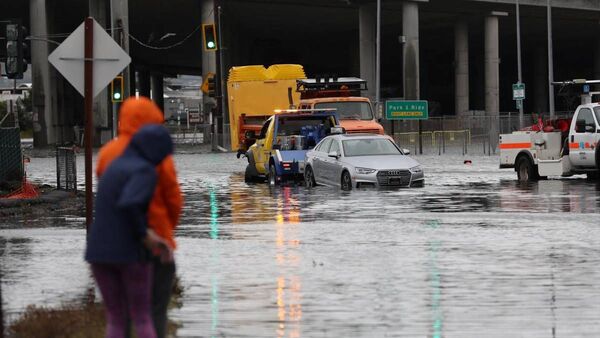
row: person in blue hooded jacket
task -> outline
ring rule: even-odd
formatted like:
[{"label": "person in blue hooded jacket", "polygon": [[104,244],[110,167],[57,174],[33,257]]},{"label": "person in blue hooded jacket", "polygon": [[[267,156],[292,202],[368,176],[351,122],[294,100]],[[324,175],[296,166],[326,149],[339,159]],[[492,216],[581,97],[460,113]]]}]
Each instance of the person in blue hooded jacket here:
[{"label": "person in blue hooded jacket", "polygon": [[149,250],[159,250],[166,260],[173,254],[166,241],[155,234],[147,226],[147,210],[155,189],[157,180],[156,167],[165,157],[172,153],[173,147],[171,137],[165,128],[159,125],[151,125],[142,128],[134,135],[129,145],[122,155],[113,161],[102,176],[98,184],[96,200],[95,219],[88,236],[85,258],[91,265],[92,271],[105,303],[107,323],[106,337],[115,338],[124,336],[128,313],[134,325],[139,338],[156,338],[151,315],[151,276],[152,268]]}]

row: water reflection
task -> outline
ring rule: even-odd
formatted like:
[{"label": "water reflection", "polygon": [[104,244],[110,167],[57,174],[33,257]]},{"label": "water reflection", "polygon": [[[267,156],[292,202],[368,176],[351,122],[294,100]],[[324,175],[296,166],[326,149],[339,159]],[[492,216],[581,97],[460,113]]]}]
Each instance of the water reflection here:
[{"label": "water reflection", "polygon": [[212,248],[211,252],[210,267],[212,273],[210,285],[211,285],[210,299],[211,313],[211,325],[210,330],[211,334],[211,338],[216,338],[218,334],[219,320],[219,283],[220,261],[220,245],[216,242],[219,238],[219,206],[214,187],[209,187],[210,205],[210,237],[212,241],[210,244]]},{"label": "water reflection", "polygon": [[297,338],[301,335],[302,303],[302,281],[300,276],[296,274],[301,261],[300,248],[301,244],[298,238],[298,231],[301,219],[299,205],[298,201],[293,197],[291,187],[284,187],[274,196],[277,197],[276,230],[275,234],[276,256],[275,258],[279,273],[276,281],[277,309],[277,315],[278,325],[276,331],[277,338],[289,337],[292,338]]},{"label": "water reflection", "polygon": [[[441,305],[442,292],[440,273],[438,267],[438,251],[442,242],[436,239],[430,239],[428,246],[429,258],[430,282],[432,290],[431,302],[432,318],[433,322],[432,327],[432,338],[441,338],[443,330],[443,315]],[[428,228],[434,230],[440,227],[440,224],[438,220],[432,220],[427,222]]]}]

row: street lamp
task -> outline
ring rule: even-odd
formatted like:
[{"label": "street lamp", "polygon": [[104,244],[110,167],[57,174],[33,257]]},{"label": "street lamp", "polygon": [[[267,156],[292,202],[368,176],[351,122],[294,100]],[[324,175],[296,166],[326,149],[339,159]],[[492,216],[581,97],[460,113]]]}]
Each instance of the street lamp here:
[{"label": "street lamp", "polygon": [[[520,20],[520,7],[519,0],[516,0],[516,20],[517,30],[516,35],[517,33],[517,48],[518,70],[518,81],[519,85],[522,84],[522,67],[521,44]],[[519,127],[520,129],[524,127],[523,100],[517,100],[517,103],[519,111]]]},{"label": "street lamp", "polygon": [[553,86],[554,77],[553,68],[553,55],[552,32],[552,23],[551,4],[551,0],[547,0],[547,16],[548,48],[548,72],[549,80],[548,84],[549,88],[549,103],[550,117],[554,119],[555,113],[554,89]]}]

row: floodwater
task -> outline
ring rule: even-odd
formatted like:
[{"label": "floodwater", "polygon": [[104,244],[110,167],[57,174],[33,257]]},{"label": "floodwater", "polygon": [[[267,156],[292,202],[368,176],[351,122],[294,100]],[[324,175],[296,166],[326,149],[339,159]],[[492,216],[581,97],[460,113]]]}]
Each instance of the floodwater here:
[{"label": "floodwater", "polygon": [[[415,157],[425,166],[427,182],[425,188],[394,190],[356,190],[349,193],[321,186],[308,191],[302,185],[270,189],[264,184],[246,185],[243,180],[244,162],[231,154],[177,155],[175,156],[187,202],[178,235],[178,275],[184,290],[181,307],[171,311],[170,316],[182,324],[177,336],[188,337],[592,337],[600,333],[600,215],[600,185],[581,178],[542,181],[534,184],[518,184],[513,170],[498,170],[498,157],[427,156]],[[0,247],[3,308],[11,320],[29,304],[54,305],[78,299],[94,284],[82,259],[85,235],[80,218],[68,216],[45,220],[51,227],[41,227],[38,219],[10,223],[0,219]],[[50,159],[31,160],[31,179],[53,181],[51,171],[41,165]],[[472,159],[473,165],[462,164],[465,158]]]}]

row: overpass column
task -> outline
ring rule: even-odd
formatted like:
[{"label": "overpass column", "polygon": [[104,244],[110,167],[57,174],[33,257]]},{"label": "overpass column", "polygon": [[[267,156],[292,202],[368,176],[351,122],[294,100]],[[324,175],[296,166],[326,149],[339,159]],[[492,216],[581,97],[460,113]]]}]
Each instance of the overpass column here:
[{"label": "overpass column", "polygon": [[144,96],[150,98],[151,94],[151,83],[150,74],[148,70],[144,67],[140,67],[137,72],[137,78],[138,86],[137,86],[139,93],[140,96]]},{"label": "overpass column", "polygon": [[402,19],[403,25],[403,34],[406,40],[403,58],[404,62],[403,66],[404,82],[404,91],[406,99],[420,99],[420,93],[419,48],[419,10],[418,3],[410,1],[405,1],[403,4],[403,15]]},{"label": "overpass column", "polygon": [[490,15],[485,18],[485,102],[485,109],[487,114],[491,116],[498,116],[499,112],[499,38],[499,28],[498,17],[494,15]]},{"label": "overpass column", "polygon": [[508,13],[498,12],[493,12],[485,18],[485,69],[485,108],[487,116],[490,118],[489,128],[491,146],[495,152],[498,139],[499,109],[499,66],[500,62],[499,55],[499,21],[498,16],[504,16]]},{"label": "overpass column", "polygon": [[366,94],[374,103],[375,95],[375,86],[376,50],[376,7],[372,4],[362,4],[359,9],[359,37],[360,59],[360,77],[367,81],[368,90]]},{"label": "overpass column", "polygon": [[[52,73],[51,67],[47,59],[49,54],[49,47],[47,43],[35,42],[31,43],[32,69],[32,78],[33,86],[32,93],[33,115],[34,147],[43,147],[56,143],[56,131],[54,126],[57,122],[53,113],[56,112],[54,99],[54,106],[52,98],[57,96],[56,91],[57,85],[56,76],[51,77]],[[36,36],[46,36],[49,34],[48,27],[48,14],[46,6],[46,0],[30,0],[30,23],[31,35]]]},{"label": "overpass column", "polygon": [[[93,144],[97,146],[108,142],[112,137],[112,108],[109,104],[110,100],[107,86],[94,99],[93,109],[94,113],[93,117],[95,130],[94,133]],[[107,0],[96,0],[92,1],[89,1],[89,15],[95,19],[103,28],[110,28],[110,12],[106,12],[107,6]]]},{"label": "overpass column", "polygon": [[163,77],[161,73],[154,73],[151,77],[151,88],[153,101],[157,104],[163,113],[164,116],[164,82]]},{"label": "overpass column", "polygon": [[455,113],[457,116],[462,115],[469,111],[469,56],[468,25],[466,21],[462,20],[455,24]]}]

